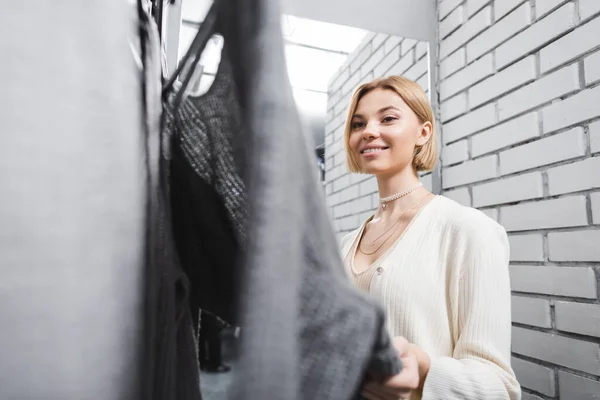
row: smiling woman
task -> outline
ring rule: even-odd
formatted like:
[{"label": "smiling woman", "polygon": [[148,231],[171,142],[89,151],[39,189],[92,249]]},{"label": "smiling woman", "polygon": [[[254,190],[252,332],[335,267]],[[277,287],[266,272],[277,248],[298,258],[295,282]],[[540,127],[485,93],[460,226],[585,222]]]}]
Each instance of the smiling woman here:
[{"label": "smiling woman", "polygon": [[434,196],[419,181],[418,172],[434,169],[437,158],[437,143],[433,113],[426,94],[418,84],[404,77],[390,76],[361,85],[352,97],[345,129],[345,141],[349,171],[374,175],[377,181],[380,206],[359,228],[345,236],[341,242],[342,252],[349,277],[358,288],[376,297],[386,309],[389,331],[395,338],[405,368],[400,374],[383,384],[371,381],[364,385],[362,394],[367,400],[407,398],[414,400],[460,399],[473,400],[497,399],[514,400],[520,398],[520,388],[510,364],[511,321],[508,243],[506,232],[501,226],[481,212],[442,196]]}]

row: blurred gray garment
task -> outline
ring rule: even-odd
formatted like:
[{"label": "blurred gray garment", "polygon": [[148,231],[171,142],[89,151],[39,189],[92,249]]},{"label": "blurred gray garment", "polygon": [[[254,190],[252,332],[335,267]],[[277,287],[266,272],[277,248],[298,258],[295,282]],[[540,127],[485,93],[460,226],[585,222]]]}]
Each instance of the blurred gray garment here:
[{"label": "blurred gray garment", "polygon": [[[303,132],[287,74],[280,20],[281,16],[277,0],[219,0],[218,30],[224,37],[224,52],[218,74],[225,74],[238,98],[244,124],[244,136],[237,132],[236,143],[245,147],[232,150],[241,161],[241,173],[246,184],[249,212],[245,253],[241,314],[243,318],[242,352],[235,385],[229,397],[236,400],[293,400],[297,399],[342,400],[355,398],[367,372],[377,377],[389,376],[399,372],[401,365],[386,330],[383,310],[373,300],[358,292],[346,277],[321,190],[314,173],[313,144]],[[237,107],[212,111],[226,115]],[[244,151],[244,157],[235,152]]]},{"label": "blurred gray garment", "polygon": [[141,76],[127,40],[138,34],[133,9],[124,0],[66,0],[37,2],[25,1],[3,2],[0,20],[3,34],[0,38],[0,184],[0,399],[55,400],[73,399],[100,400],[138,399],[142,356],[145,212],[146,192],[145,144],[142,125]]}]

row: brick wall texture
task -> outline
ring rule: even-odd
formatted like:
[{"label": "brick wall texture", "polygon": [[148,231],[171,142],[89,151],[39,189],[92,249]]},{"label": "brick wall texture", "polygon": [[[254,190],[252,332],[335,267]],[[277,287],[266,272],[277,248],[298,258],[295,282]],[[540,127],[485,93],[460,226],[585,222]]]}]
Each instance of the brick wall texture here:
[{"label": "brick wall texture", "polygon": [[[438,0],[438,50],[438,81],[434,83],[440,106],[439,115],[441,139],[441,186],[443,194],[463,204],[480,209],[505,227],[510,239],[513,324],[513,366],[524,391],[523,399],[600,400],[600,19],[600,0]],[[428,90],[427,44],[373,33],[366,38],[330,82],[326,142],[326,194],[334,225],[339,236],[357,227],[377,206],[376,182],[371,177],[347,173],[342,138],[344,120],[351,92],[358,83],[383,75],[402,74],[416,80]],[[431,188],[432,175],[425,175],[422,181]]]}]

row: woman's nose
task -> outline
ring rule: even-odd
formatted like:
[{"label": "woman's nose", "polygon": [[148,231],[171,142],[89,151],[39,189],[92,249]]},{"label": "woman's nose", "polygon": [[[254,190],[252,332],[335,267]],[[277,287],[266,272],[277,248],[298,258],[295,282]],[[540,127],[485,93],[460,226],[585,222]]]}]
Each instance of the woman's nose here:
[{"label": "woman's nose", "polygon": [[379,136],[379,131],[376,123],[368,123],[363,131],[363,138],[366,139],[370,139],[375,138]]}]

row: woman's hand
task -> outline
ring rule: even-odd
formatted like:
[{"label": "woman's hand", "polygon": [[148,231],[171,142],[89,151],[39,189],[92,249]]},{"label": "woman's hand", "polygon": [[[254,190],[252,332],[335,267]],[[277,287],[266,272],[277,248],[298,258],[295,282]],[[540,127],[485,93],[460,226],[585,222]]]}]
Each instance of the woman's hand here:
[{"label": "woman's hand", "polygon": [[371,380],[365,383],[361,393],[364,398],[368,400],[395,400],[408,398],[413,390],[418,389],[422,386],[430,365],[430,360],[428,355],[417,346],[408,342],[405,338],[398,337],[394,339],[393,343],[398,353],[403,365],[402,371],[398,374],[381,382]]}]

